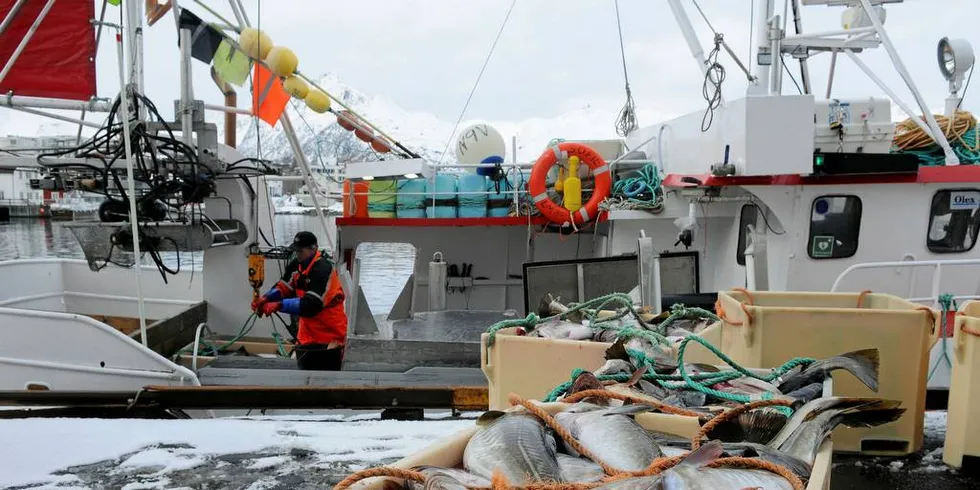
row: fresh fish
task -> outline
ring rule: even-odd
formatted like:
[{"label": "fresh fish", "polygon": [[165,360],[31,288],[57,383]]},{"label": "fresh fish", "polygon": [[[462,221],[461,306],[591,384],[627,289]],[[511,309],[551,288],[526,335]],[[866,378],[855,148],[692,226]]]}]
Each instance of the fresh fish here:
[{"label": "fresh fish", "polygon": [[[629,415],[649,410],[653,407],[645,405],[628,405],[612,408],[607,408],[587,403],[577,403],[568,409],[555,415],[555,420],[588,450],[603,462],[619,470],[636,471],[644,469],[656,458],[661,457],[662,453],[654,438]],[[567,453],[578,456],[577,452],[569,446]]]},{"label": "fresh fish", "polygon": [[594,333],[592,329],[583,325],[569,321],[554,319],[537,325],[534,329],[526,335],[530,337],[537,337],[557,339],[582,340],[587,340],[592,339]]},{"label": "fresh fish", "polygon": [[508,412],[490,411],[483,414],[477,422],[481,427],[466,445],[463,456],[463,462],[466,470],[485,479],[492,479],[494,470],[499,470],[506,479],[513,484],[519,484],[531,481],[545,481],[564,482],[556,457],[556,441],[548,432],[542,421],[532,414],[524,412]]},{"label": "fresh fish", "polygon": [[782,429],[767,445],[808,463],[812,464],[820,446],[833,429],[838,425],[844,425],[848,427],[874,427],[898,420],[906,409],[899,408],[901,401],[870,398],[827,397],[818,399],[803,406],[795,412]]},{"label": "fresh fish", "polygon": [[594,372],[595,375],[609,375],[618,374],[631,373],[636,370],[628,361],[620,359],[607,359],[602,367],[601,367]]},{"label": "fresh fish", "polygon": [[785,478],[765,470],[726,468],[710,468],[704,467],[719,458],[724,451],[720,442],[712,441],[703,445],[699,449],[688,454],[686,458],[676,465],[663,473],[663,479],[662,490],[685,490],[736,489],[760,487],[769,490],[792,490],[792,486]]},{"label": "fresh fish", "polygon": [[446,473],[441,472],[437,472],[426,476],[426,480],[423,486],[423,490],[468,490],[466,485]]},{"label": "fresh fish", "polygon": [[677,390],[663,398],[663,403],[679,407],[686,408],[701,407],[705,405],[707,400],[707,395],[698,391],[688,390]]},{"label": "fresh fish", "polygon": [[424,465],[411,468],[413,471],[417,471],[424,474],[428,477],[435,474],[444,474],[452,478],[462,484],[467,486],[480,487],[490,487],[490,480],[476,475],[461,469],[440,467]]},{"label": "fresh fish", "polygon": [[786,397],[792,399],[800,406],[804,405],[818,398],[822,395],[824,388],[824,384],[821,382],[816,382],[799,389],[786,394]]},{"label": "fresh fish", "polygon": [[677,368],[677,364],[672,347],[668,345],[657,344],[645,338],[639,337],[632,337],[628,339],[620,339],[607,349],[605,359],[621,359],[639,367],[643,364],[639,357],[633,358],[629,351],[642,354],[647,362],[652,363],[653,370],[658,373],[673,373]]},{"label": "fresh fish", "polygon": [[583,457],[576,457],[560,453],[557,453],[557,459],[563,477],[567,482],[588,483],[599,481],[605,476],[603,469],[597,464]]},{"label": "fresh fish", "polygon": [[593,490],[662,490],[663,478],[659,475],[654,476],[628,478],[616,480],[594,488]]},{"label": "fresh fish", "polygon": [[856,351],[816,361],[800,371],[789,374],[783,376],[783,380],[778,387],[783,393],[795,391],[813,383],[821,382],[834,370],[843,369],[849,372],[875,393],[878,389],[879,359],[879,351],[875,348]]},{"label": "fresh fish", "polygon": [[743,413],[733,419],[728,420],[715,427],[707,436],[712,439],[717,439],[723,442],[745,442],[765,444],[774,438],[787,423],[788,417],[774,408],[765,407]]},{"label": "fresh fish", "polygon": [[560,302],[560,296],[556,298],[549,293],[547,296],[549,300],[547,305],[548,315],[546,316],[550,316],[562,314],[566,314],[564,318],[575,323],[581,324],[583,320],[582,310],[579,310],[568,314],[569,308]]},{"label": "fresh fish", "polygon": [[[744,442],[721,443],[725,455],[735,457],[757,458],[766,461],[785,467],[804,480],[809,479],[812,469],[811,465],[792,456],[763,444]],[[667,457],[683,455],[690,451],[691,445],[690,440],[683,439],[669,442],[665,441],[661,443],[661,449]]]}]

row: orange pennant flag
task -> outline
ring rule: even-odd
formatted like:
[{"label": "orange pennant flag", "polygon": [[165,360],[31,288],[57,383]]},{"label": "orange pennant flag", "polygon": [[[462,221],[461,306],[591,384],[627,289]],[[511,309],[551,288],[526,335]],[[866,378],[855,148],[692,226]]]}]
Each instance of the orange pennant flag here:
[{"label": "orange pennant flag", "polygon": [[268,69],[259,63],[254,63],[252,89],[252,113],[274,127],[287,106],[290,96],[284,89],[279,78]]}]

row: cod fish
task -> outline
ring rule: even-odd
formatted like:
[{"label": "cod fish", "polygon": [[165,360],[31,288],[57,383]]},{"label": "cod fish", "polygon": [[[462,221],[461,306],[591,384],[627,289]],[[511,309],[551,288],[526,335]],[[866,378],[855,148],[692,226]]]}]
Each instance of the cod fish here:
[{"label": "cod fish", "polygon": [[557,458],[563,478],[568,482],[585,483],[595,482],[601,480],[605,475],[603,469],[597,464],[585,458],[572,456],[558,452]]},{"label": "cod fish", "polygon": [[[555,415],[555,421],[564,428],[589,451],[602,461],[611,466],[620,470],[637,471],[644,469],[655,459],[664,456],[653,436],[629,415],[651,410],[651,406],[634,404],[611,408],[607,408],[588,403],[576,403],[571,408]],[[565,447],[569,454],[578,455],[572,447]]]},{"label": "cod fish", "polygon": [[485,479],[492,479],[494,470],[499,470],[508,481],[514,484],[519,484],[534,481],[564,482],[556,456],[556,441],[546,428],[542,421],[532,414],[525,412],[512,412],[488,411],[478,419],[477,424],[481,426],[465,447],[463,457],[464,466],[467,471]]},{"label": "cod fish", "polygon": [[[437,480],[440,488],[446,490],[452,489],[459,490],[454,484],[472,487],[487,487],[491,486],[490,480],[473,474],[461,469],[450,468],[446,468],[424,465],[411,468],[411,470],[419,472],[425,475],[427,479],[425,486],[421,483],[409,480],[405,480],[405,484],[402,488],[406,490],[420,490],[427,489],[431,490],[428,485],[434,476],[440,476]],[[386,484],[386,490],[396,490],[397,487],[390,487]],[[442,477],[448,477],[448,479]]]},{"label": "cod fish", "polygon": [[822,382],[832,371],[843,369],[849,372],[874,392],[878,392],[879,352],[874,348],[846,353],[841,355],[819,360],[798,371],[785,375],[777,388],[784,393],[795,391],[813,383]]},{"label": "cod fish", "polygon": [[736,489],[761,487],[767,490],[792,490],[791,484],[784,478],[774,473],[764,470],[728,468],[710,468],[704,467],[722,456],[724,449],[719,441],[712,441],[703,445],[697,450],[690,453],[679,463],[662,474],[662,490],[691,490]]},{"label": "cod fish", "polygon": [[781,430],[767,445],[812,465],[819,447],[834,428],[838,425],[863,428],[874,427],[898,420],[907,409],[899,408],[901,401],[872,398],[827,397],[818,399],[803,406],[794,413]]},{"label": "cod fish", "polygon": [[581,324],[557,319],[553,319],[538,325],[526,335],[530,337],[537,337],[557,339],[582,340],[589,340],[593,338],[594,333],[592,329]]},{"label": "cod fish", "polygon": [[663,374],[672,373],[677,369],[678,365],[671,346],[654,343],[646,338],[638,337],[633,337],[628,339],[619,339],[606,350],[605,359],[618,359],[626,361],[637,367],[642,367],[638,359],[634,359],[627,350],[642,353],[655,372]]}]

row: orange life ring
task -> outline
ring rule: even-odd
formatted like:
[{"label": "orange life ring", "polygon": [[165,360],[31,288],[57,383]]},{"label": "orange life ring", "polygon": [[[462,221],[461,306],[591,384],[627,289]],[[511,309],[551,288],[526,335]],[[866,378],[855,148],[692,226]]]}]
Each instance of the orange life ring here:
[{"label": "orange life ring", "polygon": [[[528,190],[539,212],[551,221],[558,224],[564,224],[572,222],[576,225],[587,222],[598,216],[598,206],[609,194],[611,186],[611,177],[608,165],[599,153],[585,144],[569,142],[562,142],[546,149],[534,164],[528,184]],[[594,187],[590,199],[577,212],[573,213],[557,204],[548,197],[546,185],[546,177],[551,168],[559,159],[564,160],[573,155],[579,157],[580,161],[591,169],[594,177]]]}]

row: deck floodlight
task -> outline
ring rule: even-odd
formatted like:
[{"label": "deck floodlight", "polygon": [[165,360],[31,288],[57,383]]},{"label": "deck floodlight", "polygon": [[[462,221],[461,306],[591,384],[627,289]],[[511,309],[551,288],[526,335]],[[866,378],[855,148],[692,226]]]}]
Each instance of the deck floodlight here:
[{"label": "deck floodlight", "polygon": [[973,66],[975,59],[975,55],[972,47],[968,41],[961,39],[951,39],[944,37],[939,41],[937,51],[939,67],[943,75],[951,84],[951,89],[953,92],[958,91],[959,87],[963,80],[964,76]]}]

